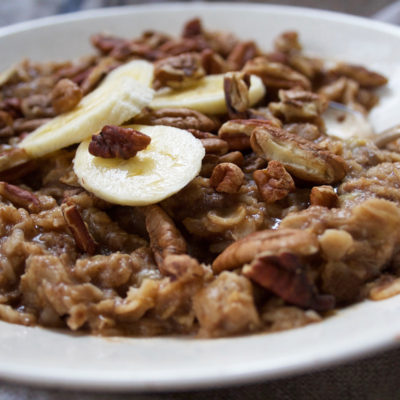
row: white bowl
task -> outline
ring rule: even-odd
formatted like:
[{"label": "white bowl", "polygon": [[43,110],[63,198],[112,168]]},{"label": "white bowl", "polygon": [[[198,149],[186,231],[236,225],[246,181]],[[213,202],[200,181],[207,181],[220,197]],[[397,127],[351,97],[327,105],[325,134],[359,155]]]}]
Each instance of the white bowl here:
[{"label": "white bowl", "polygon": [[[321,323],[279,333],[210,340],[182,338],[106,338],[71,334],[39,328],[31,328],[0,322],[0,378],[33,384],[72,388],[149,391],[209,387],[215,385],[230,385],[283,376],[318,368],[396,344],[400,336],[400,296],[379,302],[365,302],[348,308]],[[398,99],[393,92],[400,64],[400,28],[355,17],[307,9],[249,4],[243,5],[213,4],[173,4],[106,9],[44,19],[0,29],[0,70],[25,57],[37,60],[70,59],[91,52],[88,38],[91,34],[101,31],[132,37],[149,28],[177,34],[185,20],[199,15],[209,29],[228,29],[247,39],[254,39],[265,49],[271,48],[272,39],[285,29],[298,30],[306,51],[326,57],[359,62],[389,75],[394,83],[383,92],[385,99],[374,113],[374,123],[380,129],[390,125],[398,117],[391,110],[400,109]]]}]

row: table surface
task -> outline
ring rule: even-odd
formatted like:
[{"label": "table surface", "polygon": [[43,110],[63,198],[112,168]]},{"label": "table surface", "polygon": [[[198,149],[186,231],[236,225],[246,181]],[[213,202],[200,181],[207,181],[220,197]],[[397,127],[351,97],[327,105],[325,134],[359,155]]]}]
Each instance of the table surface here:
[{"label": "table surface", "polygon": [[[396,348],[357,360],[326,369],[283,379],[232,388],[222,389],[212,388],[202,391],[154,394],[119,394],[50,390],[0,381],[0,400],[29,400],[33,399],[54,400],[95,400],[125,400],[129,399],[148,400],[166,399],[193,400],[235,399],[239,400],[287,400],[341,399],[348,400],[358,399],[375,400],[392,400],[400,398],[400,348]],[[0,26],[48,15],[101,7],[154,2],[153,1],[101,0],[28,0],[4,1],[0,1]],[[390,0],[294,0],[272,1],[266,0],[259,3],[275,3],[320,8],[370,17],[393,2]],[[391,10],[378,14],[385,18],[389,17],[393,22],[396,13]]]}]

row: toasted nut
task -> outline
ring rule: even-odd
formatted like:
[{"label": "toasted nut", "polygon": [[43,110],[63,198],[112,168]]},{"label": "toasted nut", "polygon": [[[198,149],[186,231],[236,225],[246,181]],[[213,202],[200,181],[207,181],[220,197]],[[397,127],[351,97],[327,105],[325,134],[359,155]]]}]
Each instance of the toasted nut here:
[{"label": "toasted nut", "polygon": [[135,156],[137,152],[143,150],[152,142],[150,137],[134,129],[110,125],[106,125],[101,130],[100,134],[91,136],[93,137],[89,145],[89,151],[92,155],[104,158],[119,158],[128,159]]},{"label": "toasted nut", "polygon": [[269,161],[267,169],[254,171],[253,176],[261,196],[266,203],[272,203],[282,199],[295,190],[295,185],[293,179],[280,162],[276,161]]},{"label": "toasted nut", "polygon": [[321,133],[317,126],[313,124],[309,123],[293,123],[289,124],[285,124],[283,127],[286,131],[292,134],[294,134],[304,138],[305,139],[311,141],[313,141],[317,139],[321,136]]},{"label": "toasted nut", "polygon": [[21,109],[25,117],[31,119],[43,118],[52,117],[56,114],[51,104],[51,99],[50,95],[40,94],[33,94],[22,99],[21,104]]},{"label": "toasted nut", "polygon": [[91,255],[95,254],[96,252],[97,245],[89,231],[87,226],[83,220],[81,215],[76,205],[72,204],[65,203],[61,205],[61,209],[65,220],[74,237],[77,246],[83,251]]},{"label": "toasted nut", "polygon": [[16,206],[25,208],[34,213],[37,213],[40,209],[40,204],[39,200],[36,195],[29,191],[21,188],[17,186],[12,185],[5,182],[0,182],[0,195],[11,202]]},{"label": "toasted nut", "polygon": [[167,86],[175,89],[187,87],[193,85],[198,79],[202,78],[205,74],[204,68],[202,67],[200,54],[195,53],[186,53],[178,56],[170,57],[158,61],[155,65],[154,74],[155,86],[158,88]]},{"label": "toasted nut", "polygon": [[186,53],[195,52],[200,52],[207,48],[210,48],[210,46],[205,39],[201,36],[198,36],[190,38],[185,38],[178,40],[171,39],[167,41],[158,47],[158,51],[164,56],[175,56],[182,55]]},{"label": "toasted nut", "polygon": [[185,38],[190,38],[198,36],[203,34],[203,29],[201,21],[199,18],[194,18],[186,22],[183,28],[182,37]]},{"label": "toasted nut", "polygon": [[394,296],[400,294],[400,278],[396,278],[392,276],[388,275],[384,275],[376,282],[372,286],[369,292],[369,299],[376,301],[383,300]]},{"label": "toasted nut", "polygon": [[240,167],[242,166],[244,162],[244,158],[242,153],[238,151],[233,151],[219,157],[219,163],[224,163],[224,162],[228,163],[232,163]]},{"label": "toasted nut", "polygon": [[217,53],[210,49],[205,49],[201,54],[201,62],[204,69],[207,75],[214,74],[218,74],[226,72],[229,69],[224,59]]},{"label": "toasted nut", "polygon": [[158,206],[153,205],[145,207],[145,218],[146,228],[150,238],[150,246],[153,252],[155,260],[161,271],[161,269],[165,258],[169,255],[186,254],[186,244],[185,240],[170,217]]},{"label": "toasted nut", "polygon": [[276,160],[281,162],[290,173],[299,178],[308,181],[325,184],[337,182],[343,179],[346,173],[346,163],[341,157],[322,149],[313,143],[298,136],[289,133],[282,129],[264,126],[253,131],[251,138],[251,145],[254,151],[268,160]]},{"label": "toasted nut", "polygon": [[359,83],[363,87],[374,88],[386,85],[388,81],[387,78],[377,72],[371,71],[362,66],[344,63],[338,63],[332,71],[333,72],[338,75],[347,77],[354,80]]},{"label": "toasted nut", "polygon": [[45,118],[29,119],[27,120],[22,118],[20,119],[16,119],[14,122],[13,128],[17,134],[22,133],[27,133],[32,131],[50,121],[50,118]]},{"label": "toasted nut", "polygon": [[14,135],[13,122],[13,118],[11,114],[11,113],[4,111],[0,110],[0,137],[9,137]]},{"label": "toasted nut", "polygon": [[255,128],[265,126],[275,126],[273,121],[256,119],[236,119],[225,122],[221,127],[218,132],[219,137],[227,142],[230,150],[244,150],[250,148],[250,137]]},{"label": "toasted nut", "polygon": [[280,90],[279,93],[280,102],[270,103],[269,108],[274,115],[283,118],[287,122],[311,121],[321,116],[322,113],[326,110],[328,103],[325,98],[318,95],[312,92],[293,89],[291,90]]},{"label": "toasted nut", "polygon": [[312,188],[310,195],[310,201],[311,205],[323,206],[329,208],[333,208],[337,207],[338,201],[338,196],[335,192],[334,187],[327,185],[323,185],[321,186],[316,186]]},{"label": "toasted nut", "polygon": [[219,138],[203,138],[205,139],[200,139],[204,147],[207,154],[211,153],[212,154],[217,154],[222,155],[227,153],[228,151],[228,143],[225,141]]},{"label": "toasted nut", "polygon": [[30,160],[30,158],[27,154],[24,149],[18,148],[14,148],[0,153],[0,171],[5,171],[18,166],[24,164]]},{"label": "toasted nut", "polygon": [[61,79],[56,85],[53,89],[51,95],[51,99],[52,105],[56,113],[59,114],[64,113],[73,109],[80,101],[83,95],[81,88],[77,84],[72,81],[68,79]]},{"label": "toasted nut", "polygon": [[289,53],[295,51],[301,51],[302,47],[299,41],[298,33],[295,31],[286,31],[281,34],[275,39],[274,43],[274,47],[276,51],[284,53]]},{"label": "toasted nut", "polygon": [[163,275],[167,275],[172,276],[176,278],[180,278],[188,274],[197,276],[201,276],[205,273],[203,269],[195,258],[193,258],[186,254],[170,254],[165,257],[162,264],[159,267],[160,271]]},{"label": "toasted nut", "polygon": [[232,50],[227,59],[229,65],[231,70],[237,71],[242,69],[246,62],[252,59],[258,55],[259,51],[254,41],[247,41],[245,42],[239,42]]},{"label": "toasted nut", "polygon": [[278,255],[260,255],[250,265],[246,265],[243,269],[243,274],[288,302],[303,308],[310,308],[319,311],[326,311],[334,308],[335,300],[333,296],[318,294],[315,287],[308,279],[305,268],[300,261],[299,257],[291,253],[282,253]]},{"label": "toasted nut", "polygon": [[225,100],[228,112],[228,114],[231,119],[242,118],[247,118],[247,111],[249,107],[249,95],[250,79],[249,75],[237,72],[230,72],[225,74],[224,79],[224,88]]},{"label": "toasted nut", "polygon": [[209,132],[205,132],[200,130],[194,129],[187,129],[192,135],[198,139],[218,138],[217,137],[217,136]]},{"label": "toasted nut", "polygon": [[247,62],[243,69],[243,72],[259,76],[267,88],[282,89],[289,89],[298,86],[306,90],[311,90],[311,85],[309,79],[298,72],[283,64],[268,61],[265,57],[258,57]]},{"label": "toasted nut", "polygon": [[202,131],[211,132],[215,130],[219,127],[219,122],[215,119],[209,117],[197,111],[186,108],[164,108],[157,110],[151,110],[147,109],[143,111],[139,115],[135,117],[134,121],[136,124],[153,125],[164,125],[176,127],[182,129],[194,129]]},{"label": "toasted nut", "polygon": [[278,230],[266,230],[255,232],[232,244],[223,251],[214,261],[212,266],[214,271],[217,273],[223,270],[232,270],[252,261],[258,254],[262,253],[272,255],[276,255],[288,252],[299,255],[310,255],[314,254],[318,251],[319,247],[317,236],[309,231],[293,229],[280,229]]},{"label": "toasted nut", "polygon": [[210,179],[210,185],[215,188],[216,192],[231,193],[237,193],[243,183],[244,179],[244,175],[241,169],[236,165],[232,163],[228,163],[224,162],[226,163],[221,163],[215,166]]}]

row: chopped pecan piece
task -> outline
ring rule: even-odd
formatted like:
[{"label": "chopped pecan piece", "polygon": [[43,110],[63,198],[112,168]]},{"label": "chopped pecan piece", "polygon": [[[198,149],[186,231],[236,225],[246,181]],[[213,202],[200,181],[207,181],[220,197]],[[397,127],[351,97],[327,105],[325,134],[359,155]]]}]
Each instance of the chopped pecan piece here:
[{"label": "chopped pecan piece", "polygon": [[169,40],[160,46],[158,49],[162,54],[169,56],[176,56],[192,52],[200,52],[207,48],[211,48],[210,47],[206,40],[201,36],[198,36],[190,38],[184,38],[181,40],[175,40],[173,39]]},{"label": "chopped pecan piece", "polygon": [[74,237],[77,247],[83,251],[91,255],[95,254],[97,245],[89,231],[87,226],[83,220],[81,215],[76,205],[72,204],[65,203],[61,205],[62,212],[67,225],[71,231]]},{"label": "chopped pecan piece", "polygon": [[194,129],[187,129],[195,138],[200,139],[217,138],[217,136],[209,132],[205,132],[200,130]]},{"label": "chopped pecan piece", "polygon": [[91,136],[93,137],[89,145],[89,151],[92,155],[104,158],[118,158],[128,159],[135,156],[137,152],[143,150],[152,142],[150,137],[134,129],[110,125],[106,125],[101,130],[100,134]]},{"label": "chopped pecan piece", "polygon": [[185,38],[190,38],[198,36],[203,34],[203,29],[201,21],[199,18],[194,18],[186,22],[183,28],[182,37]]},{"label": "chopped pecan piece", "polygon": [[377,72],[371,71],[362,66],[344,63],[343,62],[337,64],[331,72],[332,72],[340,76],[344,76],[354,80],[359,83],[361,87],[374,88],[379,87],[387,84],[388,81],[387,78]]},{"label": "chopped pecan piece", "polygon": [[28,119],[29,120],[22,118],[15,120],[13,126],[14,130],[17,134],[22,133],[28,133],[33,131],[39,127],[50,121],[50,118],[46,118]]},{"label": "chopped pecan piece", "polygon": [[158,61],[155,65],[154,73],[155,87],[158,88],[167,86],[173,88],[178,89],[190,86],[196,83],[200,79],[205,76],[205,72],[201,62],[201,56],[196,53],[185,53],[180,55],[166,58]]},{"label": "chopped pecan piece", "polygon": [[219,163],[223,163],[224,162],[228,163],[232,163],[240,167],[244,164],[244,158],[242,153],[238,151],[233,151],[219,157]]},{"label": "chopped pecan piece", "polygon": [[328,185],[324,185],[320,186],[316,186],[312,188],[310,195],[310,201],[311,205],[323,206],[329,208],[333,208],[337,207],[338,201],[339,199],[333,187]]},{"label": "chopped pecan piece", "polygon": [[255,128],[265,126],[275,126],[273,121],[256,119],[234,119],[226,122],[222,125],[218,132],[219,137],[227,142],[230,150],[244,150],[250,148],[250,137]]},{"label": "chopped pecan piece", "polygon": [[261,255],[254,260],[250,265],[246,265],[243,269],[243,274],[274,293],[286,301],[303,308],[310,308],[319,311],[326,311],[334,308],[335,300],[333,296],[329,295],[322,295],[317,293],[315,286],[311,283],[307,277],[305,269],[297,255],[285,252],[278,255]]},{"label": "chopped pecan piece", "polygon": [[157,110],[152,110],[146,109],[134,119],[135,123],[149,125],[164,125],[176,127],[182,129],[194,129],[207,132],[215,131],[218,127],[219,123],[216,119],[208,117],[200,112],[186,108],[164,108]]},{"label": "chopped pecan piece", "polygon": [[8,112],[0,110],[0,137],[8,137],[13,136],[14,132],[13,125],[13,119],[12,115]]},{"label": "chopped pecan piece", "polygon": [[243,69],[243,72],[259,76],[267,88],[278,89],[290,89],[298,86],[306,90],[311,90],[311,84],[308,78],[298,72],[283,64],[269,61],[263,57],[258,57],[247,62]]},{"label": "chopped pecan piece", "polygon": [[306,230],[288,229],[281,229],[277,230],[265,230],[252,233],[230,245],[215,259],[212,266],[214,271],[218,273],[223,270],[232,270],[252,261],[258,254],[263,253],[273,255],[289,252],[294,254],[306,256],[314,254],[318,251],[319,247],[318,239],[316,235]]},{"label": "chopped pecan piece", "polygon": [[295,185],[293,180],[282,164],[278,161],[269,161],[267,169],[254,171],[253,176],[261,196],[266,203],[272,203],[282,199],[295,190]]},{"label": "chopped pecan piece", "polygon": [[53,107],[51,105],[51,100],[50,96],[43,94],[34,94],[24,98],[21,102],[21,109],[25,117],[32,119],[40,118],[53,117],[55,114]]},{"label": "chopped pecan piece", "polygon": [[373,283],[369,291],[369,299],[376,301],[383,300],[394,296],[400,294],[400,278],[389,275],[384,275],[377,280],[377,281]]},{"label": "chopped pecan piece", "polygon": [[317,139],[321,136],[321,133],[319,129],[316,125],[309,123],[293,123],[289,124],[286,124],[282,127],[288,132],[297,135],[307,140],[312,141],[316,140]]},{"label": "chopped pecan piece", "polygon": [[287,122],[312,121],[321,116],[328,106],[328,103],[325,98],[318,95],[313,92],[293,89],[291,90],[280,90],[279,93],[280,102],[270,103],[269,108],[274,115],[282,118]]},{"label": "chopped pecan piece", "polygon": [[30,159],[28,155],[24,149],[16,147],[18,148],[13,148],[9,150],[4,151],[0,153],[0,171],[6,171],[10,169],[27,163]]},{"label": "chopped pecan piece", "polygon": [[160,269],[162,268],[163,262],[166,257],[171,254],[175,255],[184,254],[186,253],[186,244],[185,240],[175,225],[173,221],[159,206],[153,205],[145,207],[145,218],[146,228],[150,238],[150,246],[153,252],[155,260]]},{"label": "chopped pecan piece", "polygon": [[193,275],[201,276],[204,274],[204,270],[196,259],[186,254],[170,254],[165,257],[162,264],[159,267],[160,271],[163,275],[167,275],[172,276],[176,278],[181,278],[189,273]]},{"label": "chopped pecan piece", "polygon": [[17,186],[9,184],[5,182],[0,182],[0,195],[18,207],[22,207],[32,212],[37,213],[40,209],[40,204],[39,200],[36,195],[29,191],[21,188]]},{"label": "chopped pecan piece", "polygon": [[77,84],[72,81],[68,79],[61,79],[56,85],[53,89],[51,95],[51,102],[54,109],[57,114],[64,113],[73,109],[80,101],[83,95],[81,88]]},{"label": "chopped pecan piece", "polygon": [[102,80],[105,76],[120,64],[112,57],[107,57],[102,59],[97,65],[90,70],[82,81],[80,85],[83,94],[85,95],[93,90]]},{"label": "chopped pecan piece", "polygon": [[239,42],[232,50],[229,55],[227,59],[228,64],[231,70],[237,71],[242,69],[246,63],[248,61],[252,59],[258,55],[259,51],[254,41],[247,41],[245,42]]},{"label": "chopped pecan piece", "polygon": [[230,72],[225,74],[224,79],[224,88],[225,100],[228,112],[228,114],[231,119],[242,118],[247,118],[247,111],[249,107],[249,98],[250,76],[239,72]]},{"label": "chopped pecan piece", "polygon": [[339,156],[326,150],[323,150],[318,146],[307,140],[278,128],[265,126],[265,127],[255,129],[251,137],[251,145],[254,151],[259,155],[269,160],[276,160],[281,162],[290,173],[303,180],[308,181],[325,184],[337,182],[343,179],[346,173],[347,166],[344,160]]},{"label": "chopped pecan piece", "polygon": [[284,53],[289,53],[295,51],[301,51],[302,47],[299,41],[298,33],[295,31],[286,31],[281,34],[275,39],[274,43],[274,47],[276,51]]},{"label": "chopped pecan piece", "polygon": [[212,154],[217,154],[222,155],[227,153],[228,151],[228,143],[225,141],[219,138],[215,137],[216,138],[208,138],[200,139],[207,154],[211,153]]},{"label": "chopped pecan piece", "polygon": [[232,163],[224,162],[226,163],[221,163],[215,166],[210,179],[210,185],[215,188],[216,192],[231,193],[237,193],[243,183],[244,179],[244,175],[241,169],[236,165]]},{"label": "chopped pecan piece", "polygon": [[205,49],[201,54],[201,62],[204,69],[207,75],[214,74],[218,74],[226,72],[229,69],[224,59],[217,53],[210,49]]},{"label": "chopped pecan piece", "polygon": [[108,54],[113,50],[116,48],[126,44],[129,41],[126,39],[120,38],[108,35],[102,34],[96,34],[91,37],[91,41],[92,45],[98,49],[104,54]]}]

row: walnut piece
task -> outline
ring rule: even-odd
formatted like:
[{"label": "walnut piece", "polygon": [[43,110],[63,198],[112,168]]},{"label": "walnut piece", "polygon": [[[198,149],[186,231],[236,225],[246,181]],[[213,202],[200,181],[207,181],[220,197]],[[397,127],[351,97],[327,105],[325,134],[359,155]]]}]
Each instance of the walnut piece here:
[{"label": "walnut piece", "polygon": [[333,187],[328,185],[324,185],[320,186],[314,186],[311,191],[310,196],[310,204],[312,205],[321,206],[329,208],[333,208],[337,207],[339,198],[335,191]]},{"label": "walnut piece", "polygon": [[343,179],[346,173],[346,163],[341,157],[331,152],[322,149],[314,143],[295,135],[289,133],[282,129],[264,126],[264,127],[255,129],[251,137],[251,145],[254,151],[259,155],[269,160],[276,160],[281,162],[290,173],[298,178],[308,181],[324,184],[328,184],[337,182]]},{"label": "walnut piece", "polygon": [[308,78],[298,72],[283,64],[275,62],[271,62],[267,59],[263,57],[258,57],[247,62],[243,69],[243,72],[259,76],[267,88],[278,89],[290,89],[298,86],[306,90],[311,90],[311,84]]},{"label": "walnut piece", "polygon": [[31,212],[36,213],[40,211],[40,204],[39,200],[36,195],[29,191],[21,188],[17,186],[4,182],[0,182],[0,195],[11,202],[13,204],[18,207],[22,207],[29,210]]},{"label": "walnut piece", "polygon": [[293,179],[282,164],[278,161],[269,161],[267,169],[254,171],[253,176],[263,200],[267,203],[273,203],[286,197],[291,192],[295,191],[295,185]]},{"label": "walnut piece", "polygon": [[214,131],[219,127],[219,123],[216,119],[208,117],[200,112],[186,108],[164,108],[157,110],[144,109],[134,120],[136,124],[153,125],[165,125],[187,130],[192,129],[208,132]]},{"label": "walnut piece", "polygon": [[143,150],[152,142],[150,137],[136,130],[112,125],[106,125],[101,130],[100,134],[91,136],[93,137],[89,145],[89,151],[92,155],[104,158],[117,158],[128,159],[135,156],[137,152]]},{"label": "walnut piece", "polygon": [[205,76],[205,72],[201,62],[201,56],[196,53],[185,53],[183,54],[163,59],[156,62],[154,72],[155,87],[158,88],[167,86],[176,89],[184,88],[195,84],[200,79]]},{"label": "walnut piece", "polygon": [[150,238],[150,246],[153,252],[155,260],[162,273],[162,266],[165,258],[170,254],[177,255],[186,253],[186,244],[185,240],[175,225],[172,219],[157,205],[153,205],[145,207],[145,220],[146,228]]},{"label": "walnut piece", "polygon": [[72,81],[68,79],[62,79],[57,82],[51,93],[51,102],[54,109],[57,114],[64,113],[71,110],[79,103],[82,98],[83,94],[81,88],[77,84]]},{"label": "walnut piece", "polygon": [[61,209],[66,223],[74,237],[77,247],[83,251],[91,255],[96,253],[97,244],[90,233],[87,226],[84,221],[79,211],[77,205],[65,203],[61,205]]},{"label": "walnut piece", "polygon": [[244,179],[244,175],[241,169],[236,165],[232,163],[227,162],[223,162],[215,166],[210,179],[210,183],[211,187],[214,187],[217,192],[228,193],[237,193],[243,183]]},{"label": "walnut piece", "polygon": [[281,229],[277,230],[265,230],[252,233],[230,245],[215,259],[212,266],[214,271],[217,273],[223,270],[232,270],[252,261],[259,253],[274,255],[288,252],[299,255],[311,255],[316,253],[319,248],[318,240],[316,235],[305,230],[289,229]]},{"label": "walnut piece", "polygon": [[219,137],[227,142],[230,150],[244,150],[250,148],[250,137],[252,133],[257,127],[270,126],[276,126],[273,121],[258,119],[234,119],[226,122],[222,125],[218,132]]},{"label": "walnut piece", "polygon": [[225,101],[227,108],[229,117],[232,119],[243,118],[247,118],[247,111],[249,107],[249,98],[250,76],[239,72],[230,72],[225,74],[223,83],[224,87]]},{"label": "walnut piece", "polygon": [[306,271],[298,256],[288,252],[285,252],[278,255],[259,255],[250,265],[246,265],[243,269],[243,274],[288,302],[303,308],[310,308],[319,311],[326,311],[334,308],[335,304],[334,296],[318,294],[315,287],[309,280],[307,276]]},{"label": "walnut piece", "polygon": [[279,90],[279,96],[280,102],[270,103],[269,107],[272,113],[276,116],[283,118],[285,122],[312,121],[321,116],[322,113],[326,110],[328,103],[325,98],[318,95],[313,92],[295,89],[290,90]]}]

